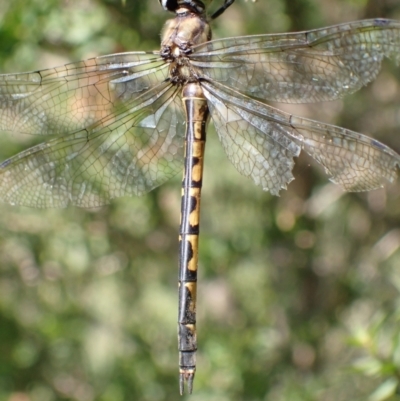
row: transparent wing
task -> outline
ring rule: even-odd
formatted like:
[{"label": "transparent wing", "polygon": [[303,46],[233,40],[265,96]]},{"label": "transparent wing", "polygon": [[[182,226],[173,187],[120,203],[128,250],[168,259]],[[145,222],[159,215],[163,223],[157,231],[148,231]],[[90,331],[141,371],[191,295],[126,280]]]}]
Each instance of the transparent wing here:
[{"label": "transparent wing", "polygon": [[250,178],[265,190],[269,190],[273,195],[278,195],[280,190],[286,188],[286,184],[293,180],[292,170],[294,165],[293,157],[300,155],[301,147],[286,134],[287,127],[274,120],[271,112],[268,118],[253,112],[251,99],[246,98],[230,89],[204,82],[202,85],[210,106],[211,116],[220,140],[229,159],[241,174]]},{"label": "transparent wing", "polygon": [[293,157],[299,155],[301,148],[322,165],[332,181],[340,185],[347,191],[365,191],[380,187],[387,181],[393,182],[397,178],[400,165],[400,155],[381,143],[364,135],[335,126],[291,115],[278,110],[241,94],[221,84],[202,82],[205,94],[210,104],[211,115],[228,156],[239,172],[253,179],[255,183],[274,194],[278,194],[279,190],[292,180]]},{"label": "transparent wing", "polygon": [[231,87],[249,96],[265,100],[284,102],[315,102],[336,99],[357,90],[375,78],[384,57],[392,58],[398,63],[400,59],[400,23],[396,21],[381,19],[354,22],[298,33],[236,37],[212,41],[196,47],[190,57],[192,64],[198,75]]},{"label": "transparent wing", "polygon": [[116,54],[95,58],[47,70],[25,73],[0,75],[0,131],[4,131],[21,134],[50,135],[60,135],[84,128],[113,113],[114,109],[134,99],[166,79],[168,75],[168,65],[155,53],[135,52],[131,53]]},{"label": "transparent wing", "polygon": [[179,90],[166,81],[129,101],[113,108],[113,113],[85,129],[73,132],[27,150],[0,164],[0,200],[4,202],[34,207],[64,207],[70,204],[82,207],[96,207],[107,203],[113,198],[128,195],[141,195],[161,184],[182,169],[184,132],[184,117],[180,100],[177,94]]}]

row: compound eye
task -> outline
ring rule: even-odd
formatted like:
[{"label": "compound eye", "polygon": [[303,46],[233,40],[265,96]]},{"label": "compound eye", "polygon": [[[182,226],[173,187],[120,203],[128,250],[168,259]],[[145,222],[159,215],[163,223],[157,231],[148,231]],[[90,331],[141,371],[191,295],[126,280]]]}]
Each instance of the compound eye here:
[{"label": "compound eye", "polygon": [[178,7],[178,0],[159,0],[159,1],[161,5],[164,9],[164,10],[169,11],[175,11]]}]

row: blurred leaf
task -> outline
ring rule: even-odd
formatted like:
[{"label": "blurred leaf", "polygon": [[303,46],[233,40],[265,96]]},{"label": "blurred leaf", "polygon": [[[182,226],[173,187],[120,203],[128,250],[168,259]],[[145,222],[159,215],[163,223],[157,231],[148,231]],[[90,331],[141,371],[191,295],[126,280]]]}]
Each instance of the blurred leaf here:
[{"label": "blurred leaf", "polygon": [[390,397],[394,395],[398,387],[399,383],[398,379],[392,378],[390,378],[384,382],[372,393],[370,397],[368,397],[368,401],[384,401],[390,399]]}]

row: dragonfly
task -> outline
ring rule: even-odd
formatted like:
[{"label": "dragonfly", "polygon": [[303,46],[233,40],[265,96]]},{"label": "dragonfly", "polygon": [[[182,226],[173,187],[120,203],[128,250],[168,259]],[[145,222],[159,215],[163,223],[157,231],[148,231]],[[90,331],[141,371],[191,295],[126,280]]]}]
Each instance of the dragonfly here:
[{"label": "dragonfly", "polygon": [[207,125],[211,119],[228,158],[240,173],[275,196],[293,180],[294,159],[303,151],[322,165],[330,179],[348,191],[368,191],[396,180],[400,164],[400,155],[376,139],[346,129],[286,113],[268,105],[267,101],[298,103],[329,101],[353,93],[375,78],[385,57],[400,62],[400,22],[384,19],[369,19],[301,32],[236,37],[212,40],[210,22],[220,16],[235,0],[225,0],[211,16],[206,13],[211,0],[158,0],[165,10],[176,15],[164,24],[160,49],[156,51],[112,54],[41,71],[0,75],[0,131],[16,134],[51,136],[48,141],[32,147],[0,163],[0,202],[42,208],[59,208],[71,205],[86,208],[100,207],[121,196],[143,195],[160,185],[183,169],[179,247],[179,302],[178,321],[179,383],[180,393],[192,392],[196,366],[197,337],[196,332],[196,305],[200,206]]}]

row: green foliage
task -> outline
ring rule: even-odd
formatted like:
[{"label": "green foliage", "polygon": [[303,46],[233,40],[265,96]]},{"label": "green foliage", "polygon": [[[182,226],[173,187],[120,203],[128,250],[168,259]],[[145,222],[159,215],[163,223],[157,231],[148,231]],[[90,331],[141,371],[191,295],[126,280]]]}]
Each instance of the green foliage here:
[{"label": "green foliage", "polygon": [[[227,160],[212,129],[207,144],[200,247],[198,319],[199,355],[193,400],[336,401],[400,401],[400,296],[400,188],[398,184],[366,194],[346,194],[332,184],[310,160],[300,157],[295,170],[296,180],[277,199],[265,193],[237,173]],[[169,400],[178,399],[176,334],[177,304],[176,281],[180,200],[180,176],[144,197],[119,199],[101,210],[37,210],[0,205],[0,400],[53,401],[67,399],[80,401]],[[156,0],[105,0],[65,1],[51,0],[0,0],[0,71],[6,73],[45,68],[97,55],[123,51],[157,49],[162,22],[167,18]],[[238,0],[214,25],[214,37],[308,29],[372,16],[400,18],[400,6],[381,1],[301,0],[261,0],[255,3]],[[286,110],[369,134],[400,151],[398,110],[400,106],[400,68],[388,64],[373,84],[343,101],[314,105],[282,106]],[[2,161],[28,146],[29,139],[0,137],[0,157]]]}]

